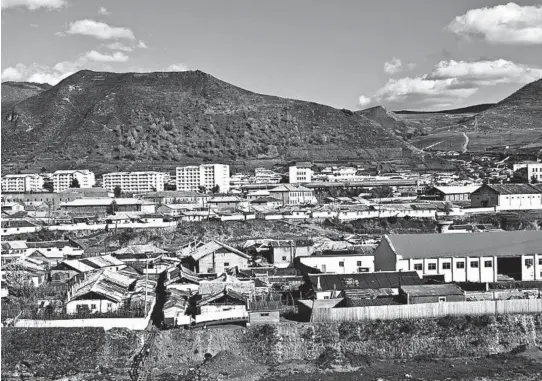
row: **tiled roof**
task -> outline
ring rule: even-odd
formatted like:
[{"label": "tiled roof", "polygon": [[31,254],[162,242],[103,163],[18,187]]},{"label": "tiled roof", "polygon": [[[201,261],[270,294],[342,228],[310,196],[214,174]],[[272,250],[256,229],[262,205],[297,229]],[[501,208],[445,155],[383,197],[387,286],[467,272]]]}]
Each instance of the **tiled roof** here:
[{"label": "tiled roof", "polygon": [[151,244],[144,244],[140,245],[131,245],[116,251],[115,252],[116,255],[140,254],[167,254],[167,251],[161,249]]},{"label": "tiled roof", "polygon": [[529,184],[517,183],[519,184],[487,184],[482,187],[485,187],[491,189],[500,194],[505,194],[509,195],[516,194],[539,194],[540,190],[534,187]]},{"label": "tiled roof", "polygon": [[409,272],[385,272],[365,273],[343,274],[323,274],[307,275],[315,290],[317,287],[319,278],[322,291],[329,290],[334,290],[380,288],[397,288],[403,285],[411,285],[422,284],[422,281],[417,272],[413,271]]},{"label": "tiled roof", "polygon": [[542,231],[514,231],[471,233],[439,234],[408,234],[388,235],[384,236],[391,244],[393,250],[404,258],[464,257],[501,256],[542,253]]},{"label": "tiled roof", "polygon": [[197,261],[204,257],[213,253],[220,249],[225,249],[230,252],[238,255],[244,258],[248,259],[249,257],[248,255],[224,243],[214,240],[207,243],[202,246],[195,249],[195,251],[190,254],[193,259]]},{"label": "tiled roof", "polygon": [[426,284],[422,285],[406,285],[401,287],[401,290],[406,293],[410,296],[431,296],[454,295],[464,295],[464,291],[458,286],[454,284]]},{"label": "tiled roof", "polygon": [[107,270],[99,270],[93,273],[89,274],[85,280],[79,284],[75,284],[75,289],[71,300],[77,299],[82,297],[89,292],[94,292],[116,302],[120,302],[128,296],[128,290],[130,285],[134,283],[135,279],[126,276],[106,269]]}]

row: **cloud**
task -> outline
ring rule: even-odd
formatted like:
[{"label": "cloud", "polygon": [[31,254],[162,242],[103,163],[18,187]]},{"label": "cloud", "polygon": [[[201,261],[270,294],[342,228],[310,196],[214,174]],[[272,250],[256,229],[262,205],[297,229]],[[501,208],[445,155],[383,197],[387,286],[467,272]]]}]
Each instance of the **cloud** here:
[{"label": "cloud", "polygon": [[141,40],[140,39],[137,45],[138,48],[148,48],[148,46]]},{"label": "cloud", "polygon": [[48,83],[54,85],[63,79],[73,74],[77,69],[77,65],[67,62],[61,62],[52,67],[42,66],[44,65],[33,64],[29,66],[19,63],[13,67],[9,67],[2,71],[1,76],[1,81],[23,81],[41,83]]},{"label": "cloud", "polygon": [[120,39],[135,40],[135,37],[131,29],[122,27],[114,27],[102,22],[95,21],[95,20],[86,19],[84,20],[80,20],[70,23],[68,28],[65,32],[65,34],[78,35],[83,35],[95,37],[95,38],[104,40],[115,39]]},{"label": "cloud", "polygon": [[402,106],[431,108],[439,104],[450,104],[471,96],[477,92],[481,87],[492,86],[499,84],[526,84],[542,77],[542,69],[520,64],[500,59],[492,61],[487,60],[473,62],[449,60],[439,62],[430,73],[415,77],[407,77],[396,79],[392,78],[370,98],[365,96],[360,97],[359,102],[361,106],[369,99],[374,103],[378,103],[395,106]]},{"label": "cloud", "polygon": [[129,58],[128,56],[121,52],[115,52],[111,55],[103,54],[93,50],[88,52],[83,57],[91,61],[102,62],[126,62]]},{"label": "cloud", "polygon": [[119,42],[116,42],[112,43],[104,45],[103,46],[111,50],[118,50],[126,52],[130,52],[134,50],[133,49],[132,47]]},{"label": "cloud", "polygon": [[18,7],[24,7],[30,10],[36,10],[42,8],[49,9],[47,10],[59,9],[63,7],[67,4],[66,0],[1,0],[1,8],[4,9]]},{"label": "cloud", "polygon": [[98,10],[98,14],[103,15],[109,15],[112,13],[109,11],[104,7],[102,5]]},{"label": "cloud", "polygon": [[361,107],[365,107],[369,105],[372,101],[371,98],[361,95],[358,100],[358,102]]},{"label": "cloud", "polygon": [[542,5],[528,6],[521,6],[511,2],[505,5],[498,5],[491,8],[486,7],[467,11],[464,15],[458,16],[448,24],[447,28],[453,33],[462,37],[469,38],[482,39],[492,44],[510,44],[527,45],[542,44]]},{"label": "cloud", "polygon": [[391,61],[388,61],[384,63],[384,71],[388,74],[392,75],[402,70],[402,61],[399,59],[394,57]]},{"label": "cloud", "polygon": [[188,67],[185,64],[179,63],[175,64],[172,64],[165,69],[165,71],[188,71]]}]

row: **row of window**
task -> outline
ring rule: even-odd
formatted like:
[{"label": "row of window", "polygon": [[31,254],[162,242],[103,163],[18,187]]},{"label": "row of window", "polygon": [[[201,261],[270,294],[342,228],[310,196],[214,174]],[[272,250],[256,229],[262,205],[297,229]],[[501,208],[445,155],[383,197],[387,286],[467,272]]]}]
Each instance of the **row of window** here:
[{"label": "row of window", "polygon": [[[442,270],[451,270],[451,262],[442,262]],[[428,263],[426,268],[430,271],[433,270],[437,270],[437,263]],[[465,269],[465,261],[460,261],[456,263],[456,269]],[[493,261],[487,259],[484,263],[484,268],[489,268],[493,267]],[[415,271],[423,271],[423,265],[419,263],[413,265]],[[532,259],[525,259],[525,266],[529,267],[533,266],[534,260]],[[470,264],[470,268],[479,268],[479,261],[471,261]],[[540,258],[538,262],[540,266],[542,264],[542,258]],[[358,260],[358,266],[362,263]]]}]

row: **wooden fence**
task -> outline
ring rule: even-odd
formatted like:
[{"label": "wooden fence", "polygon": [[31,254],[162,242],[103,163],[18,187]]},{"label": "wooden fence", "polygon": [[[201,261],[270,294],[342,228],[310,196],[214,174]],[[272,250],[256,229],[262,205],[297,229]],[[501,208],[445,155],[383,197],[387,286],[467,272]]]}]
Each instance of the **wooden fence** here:
[{"label": "wooden fence", "polygon": [[317,308],[312,311],[312,321],[317,322],[364,321],[371,320],[413,319],[418,318],[433,318],[442,317],[450,315],[490,315],[542,313],[542,299],[522,299],[520,300],[503,300],[472,302],[459,302],[431,303],[404,305],[394,305],[359,307],[335,308]]}]

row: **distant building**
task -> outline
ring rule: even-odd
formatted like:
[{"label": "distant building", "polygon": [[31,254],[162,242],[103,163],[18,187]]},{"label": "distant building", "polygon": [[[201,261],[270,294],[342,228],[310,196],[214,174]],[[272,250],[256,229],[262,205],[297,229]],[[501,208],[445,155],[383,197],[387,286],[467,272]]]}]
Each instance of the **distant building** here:
[{"label": "distant building", "polygon": [[454,284],[425,284],[421,285],[406,285],[401,287],[399,291],[399,299],[403,300],[406,304],[435,303],[452,302],[458,302],[465,301],[465,292],[458,286]]},{"label": "distant building", "polygon": [[11,175],[5,175],[2,179],[2,184],[1,186],[2,192],[34,192],[41,191],[43,188],[44,180],[40,175],[36,174],[15,174]]},{"label": "distant building", "polygon": [[145,171],[143,172],[119,172],[107,173],[103,175],[103,187],[110,191],[114,191],[117,186],[124,192],[133,193],[163,191],[166,180],[168,174],[162,172],[150,171]]},{"label": "distant building", "polygon": [[289,184],[282,184],[275,188],[269,190],[271,197],[275,198],[280,200],[284,206],[303,205],[309,205],[317,203],[313,190],[302,186]]},{"label": "distant building", "polygon": [[230,169],[229,165],[219,164],[205,164],[198,166],[176,167],[176,180],[177,190],[196,191],[203,187],[207,188],[209,190],[218,185],[219,191],[225,193],[229,192],[230,186]]},{"label": "distant building", "polygon": [[261,183],[270,184],[274,183],[276,184],[280,183],[281,177],[281,175],[271,170],[263,168],[256,168],[255,171],[255,175],[249,179],[250,184],[251,183]]},{"label": "distant building", "polygon": [[516,171],[522,168],[527,168],[527,172],[528,180],[530,183],[532,179],[535,179],[542,182],[542,162],[534,161],[524,161],[526,162],[522,162],[513,164],[513,171]]},{"label": "distant building", "polygon": [[471,198],[471,207],[495,207],[500,210],[519,210],[542,209],[542,192],[536,187],[529,184],[523,184],[486,184],[481,187],[472,193]]},{"label": "distant building", "polygon": [[380,271],[417,271],[420,276],[435,278],[447,282],[496,282],[500,280],[542,280],[542,231],[507,231],[502,232],[467,233],[447,234],[404,234],[386,235],[374,252],[375,262],[375,270]]},{"label": "distant building", "polygon": [[86,170],[59,170],[54,172],[51,177],[52,179],[54,192],[61,192],[67,190],[71,186],[73,179],[78,179],[79,187],[84,188],[89,188],[95,186],[95,177],[94,173],[90,171],[85,169]]},{"label": "distant building", "polygon": [[201,206],[205,206],[207,202],[210,197],[209,195],[192,191],[180,191],[170,191],[148,192],[143,194],[135,195],[135,197],[148,201],[159,204],[163,204],[167,205],[174,204],[193,204]]},{"label": "distant building", "polygon": [[314,272],[346,274],[369,272],[374,272],[374,256],[360,253],[336,253],[332,254],[312,255],[299,258],[299,262],[305,266],[317,270]]},{"label": "distant building", "polygon": [[467,186],[436,186],[429,189],[426,193],[429,196],[434,196],[431,198],[437,200],[454,202],[455,201],[470,201],[472,193],[478,189],[481,185],[471,185]]},{"label": "distant building", "polygon": [[112,203],[115,202],[117,212],[134,212],[155,213],[155,205],[147,203],[145,201],[133,198],[119,198],[115,199],[107,198],[87,198],[85,199],[79,199],[68,202],[61,203],[60,206],[61,210],[75,214],[85,214],[89,215],[100,214],[106,214],[111,207]]},{"label": "distant building", "polygon": [[313,164],[309,163],[296,163],[296,165],[289,167],[289,183],[293,184],[300,183],[306,183],[312,181],[313,172],[311,168]]}]

